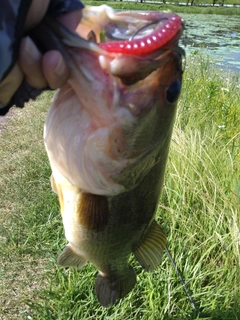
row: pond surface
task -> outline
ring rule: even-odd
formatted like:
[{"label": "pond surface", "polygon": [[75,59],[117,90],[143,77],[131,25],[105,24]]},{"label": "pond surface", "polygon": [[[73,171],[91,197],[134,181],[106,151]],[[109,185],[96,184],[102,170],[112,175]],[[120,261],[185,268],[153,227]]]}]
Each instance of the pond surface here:
[{"label": "pond surface", "polygon": [[185,30],[181,45],[185,46],[186,53],[197,53],[198,51],[206,53],[210,56],[211,61],[217,64],[221,69],[229,68],[233,70],[240,71],[240,16],[235,16],[192,14],[181,14],[181,16],[185,21]]}]

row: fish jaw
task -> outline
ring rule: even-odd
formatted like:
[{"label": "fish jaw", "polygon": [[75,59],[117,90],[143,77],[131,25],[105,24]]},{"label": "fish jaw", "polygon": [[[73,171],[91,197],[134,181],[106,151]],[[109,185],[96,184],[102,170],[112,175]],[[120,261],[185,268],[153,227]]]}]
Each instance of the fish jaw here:
[{"label": "fish jaw", "polygon": [[[178,53],[170,53],[164,56],[164,60],[159,62],[162,66],[152,72],[145,78],[131,85],[124,85],[121,80],[122,74],[118,77],[111,74],[111,63],[116,63],[116,58],[105,58],[104,68],[102,68],[101,56],[91,55],[85,52],[74,54],[73,58],[80,67],[65,86],[59,91],[48,114],[45,126],[45,143],[51,163],[72,183],[86,192],[108,196],[131,190],[146,173],[149,166],[153,165],[153,161],[157,161],[158,156],[151,157],[152,152],[156,153],[158,149],[168,149],[176,108],[176,101],[169,103],[166,98],[167,91],[172,84],[177,81],[181,84],[182,73]],[[128,168],[144,166],[145,170],[134,170],[135,180],[123,182],[124,178],[128,175]]]},{"label": "fish jaw", "polygon": [[[148,46],[148,55],[145,51],[139,55],[110,52],[104,46],[99,52],[100,45],[84,41],[80,41],[71,35],[64,37],[62,41],[73,48],[68,50],[71,62],[71,68],[72,76],[64,87],[59,91],[49,112],[45,126],[44,138],[50,161],[72,184],[77,186],[86,192],[101,195],[114,195],[133,189],[142,178],[158,156],[154,154],[154,159],[143,155],[150,155],[159,145],[158,141],[167,147],[174,117],[176,102],[166,100],[168,89],[175,83],[179,84],[176,99],[180,91],[182,70],[179,54],[174,49],[183,29],[182,21],[177,15],[157,12],[143,13],[116,13],[110,8],[104,5],[98,8],[87,7],[84,12],[81,27],[89,24],[97,35],[103,28],[109,37],[114,36],[116,32],[111,30],[112,23],[116,24],[118,32],[122,31],[120,26],[125,23],[127,31],[141,27],[155,19],[165,22],[169,20],[176,21],[171,36],[164,37],[165,44],[160,43],[159,48]],[[127,168],[133,168],[137,163],[139,167],[143,166],[145,170],[134,171],[135,179],[123,183],[124,178],[129,174]],[[155,29],[151,30],[150,34],[160,31],[164,32],[161,24]],[[148,31],[144,28],[143,35]],[[151,124],[152,130],[147,130]],[[58,142],[53,138],[58,136]],[[143,163],[142,158],[147,159]]]},{"label": "fish jaw", "polygon": [[[57,94],[49,111],[45,125],[44,136],[45,144],[52,167],[56,167],[72,184],[77,186],[87,192],[101,195],[114,194],[124,191],[123,187],[112,180],[111,175],[121,171],[126,164],[126,159],[114,159],[108,150],[108,141],[111,134],[117,135],[121,131],[117,122],[115,121],[112,103],[113,95],[118,93],[118,89],[114,79],[111,81],[106,78],[110,77],[98,66],[94,69],[95,79],[90,78],[85,73],[89,73],[88,68],[92,67],[89,55],[85,53],[90,64],[86,64],[69,81]],[[109,168],[108,173],[104,172],[107,166]],[[99,170],[104,160],[105,165]],[[96,65],[96,60],[92,59],[94,65]],[[84,54],[81,59],[85,57]]]}]

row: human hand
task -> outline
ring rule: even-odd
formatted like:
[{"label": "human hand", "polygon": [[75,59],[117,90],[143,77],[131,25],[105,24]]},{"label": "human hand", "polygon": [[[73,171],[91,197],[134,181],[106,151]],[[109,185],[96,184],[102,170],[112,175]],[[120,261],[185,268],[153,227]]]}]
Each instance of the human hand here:
[{"label": "human hand", "polygon": [[[7,104],[22,82],[24,78],[33,88],[43,88],[48,86],[53,89],[60,87],[68,80],[68,68],[60,52],[53,50],[49,51],[43,55],[39,51],[32,40],[28,37],[22,39],[20,46],[19,56],[18,61],[5,79],[0,84],[0,103]],[[46,13],[50,0],[41,1],[33,0],[33,1],[29,10],[25,26],[25,29],[28,30],[37,25]],[[73,32],[81,20],[82,13],[81,10],[77,10],[64,14],[60,15],[56,18]]]}]

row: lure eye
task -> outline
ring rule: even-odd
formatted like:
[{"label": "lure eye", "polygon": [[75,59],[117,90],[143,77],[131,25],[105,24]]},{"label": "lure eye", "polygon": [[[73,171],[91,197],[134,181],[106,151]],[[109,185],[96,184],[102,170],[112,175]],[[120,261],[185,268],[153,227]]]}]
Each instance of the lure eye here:
[{"label": "lure eye", "polygon": [[168,88],[166,92],[166,98],[169,103],[174,103],[177,99],[180,93],[181,89],[181,81],[178,79],[176,79]]}]

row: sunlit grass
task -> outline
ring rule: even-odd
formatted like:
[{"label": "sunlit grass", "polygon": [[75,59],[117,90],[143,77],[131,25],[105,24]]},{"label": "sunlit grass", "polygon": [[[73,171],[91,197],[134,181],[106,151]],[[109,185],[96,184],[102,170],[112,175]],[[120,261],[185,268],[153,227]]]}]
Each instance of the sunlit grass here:
[{"label": "sunlit grass", "polygon": [[131,262],[137,274],[137,284],[130,294],[111,308],[105,309],[99,305],[94,290],[94,283],[97,270],[90,264],[81,271],[61,269],[55,262],[65,243],[58,202],[50,187],[49,178],[51,172],[43,145],[42,134],[45,114],[52,97],[52,93],[46,93],[36,102],[30,104],[23,110],[17,111],[7,125],[7,129],[0,132],[0,188],[1,196],[0,221],[0,319],[72,320],[77,319],[141,319],[148,320],[171,319],[223,319],[240,319],[240,270],[240,131],[239,112],[240,98],[239,77],[215,69],[206,58],[198,57],[193,60],[189,58],[185,69],[183,91],[180,100],[167,169],[164,188],[156,217],[167,233],[169,249],[200,312],[200,317],[196,316],[177,275],[168,257],[164,255],[161,266],[153,273],[145,273],[132,256]]}]

